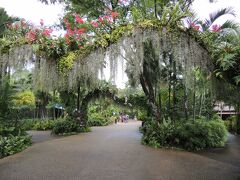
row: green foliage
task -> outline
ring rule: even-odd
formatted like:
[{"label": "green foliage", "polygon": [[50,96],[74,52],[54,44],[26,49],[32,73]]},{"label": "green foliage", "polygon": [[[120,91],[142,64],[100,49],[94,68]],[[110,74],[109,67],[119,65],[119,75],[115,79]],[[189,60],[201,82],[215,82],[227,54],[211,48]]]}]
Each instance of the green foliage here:
[{"label": "green foliage", "polygon": [[237,130],[240,129],[240,127],[237,126],[237,117],[235,116],[231,116],[225,120],[224,123],[228,131],[232,133],[237,133]]},{"label": "green foliage", "polygon": [[2,158],[6,156],[14,154],[21,151],[25,149],[29,146],[31,145],[31,137],[29,136],[15,136],[11,135],[7,137],[0,137],[0,158]]},{"label": "green foliage", "polygon": [[49,119],[27,119],[23,120],[23,121],[21,125],[21,128],[25,130],[52,130],[54,126],[58,121],[62,121],[62,119],[51,120]]},{"label": "green foliage", "polygon": [[76,53],[72,52],[69,52],[68,54],[60,58],[58,65],[59,70],[62,74],[63,73],[72,69],[73,64],[76,59]]},{"label": "green foliage", "polygon": [[53,127],[52,132],[53,134],[60,135],[68,135],[73,133],[88,132],[90,131],[90,128],[88,127],[81,127],[78,123],[71,119],[66,119],[68,120],[61,120],[56,122]]},{"label": "green foliage", "polygon": [[6,30],[8,24],[9,24],[15,21],[16,20],[18,19],[16,18],[15,18],[8,16],[7,11],[6,13],[5,9],[0,7],[0,37],[1,39],[3,35],[5,30]]},{"label": "green foliage", "polygon": [[17,136],[26,135],[26,133],[23,129],[18,127],[14,127],[3,125],[0,124],[0,136],[4,137],[11,136],[9,135]]},{"label": "green foliage", "polygon": [[196,121],[176,122],[168,122],[159,124],[155,121],[149,121],[145,123],[142,129],[143,134],[142,143],[155,147],[172,147],[183,148],[187,150],[198,150],[206,148],[210,148],[223,147],[225,144],[227,137],[227,132],[225,127],[223,121],[219,120],[212,120],[208,121],[205,119],[197,119]]},{"label": "green foliage", "polygon": [[137,119],[140,120],[144,122],[151,120],[151,119],[152,118],[147,116],[147,112],[142,110],[143,111],[138,111]]},{"label": "green foliage", "polygon": [[88,125],[91,126],[106,126],[113,123],[114,122],[113,118],[109,117],[105,117],[101,114],[103,113],[94,113],[89,116]]},{"label": "green foliage", "polygon": [[53,128],[55,121],[53,120],[37,120],[39,121],[35,121],[35,123],[33,127],[34,130],[51,130]]},{"label": "green foliage", "polygon": [[10,110],[12,103],[12,97],[14,93],[14,91],[12,87],[11,87],[8,79],[6,78],[7,79],[3,79],[0,85],[0,121],[5,121],[5,120],[7,117],[10,111]]},{"label": "green foliage", "polygon": [[35,106],[35,97],[32,91],[23,91],[25,92],[20,92],[16,93],[14,97],[13,98],[12,103],[13,101],[13,106],[16,108],[25,108],[23,107],[30,108],[34,108]]},{"label": "green foliage", "polygon": [[22,119],[21,128],[26,131],[30,130],[34,130],[34,125],[36,124],[37,120],[33,119],[24,119],[23,121]]}]

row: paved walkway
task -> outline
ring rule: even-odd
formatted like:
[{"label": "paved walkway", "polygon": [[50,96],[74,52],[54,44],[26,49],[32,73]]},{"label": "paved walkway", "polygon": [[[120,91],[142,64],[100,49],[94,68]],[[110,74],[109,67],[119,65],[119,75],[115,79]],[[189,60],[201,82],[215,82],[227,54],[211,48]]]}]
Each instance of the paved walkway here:
[{"label": "paved walkway", "polygon": [[126,124],[121,124],[105,127],[101,127],[93,128],[93,132],[55,139],[47,139],[34,144],[26,150],[15,155],[0,160],[0,180],[7,180],[15,179],[20,180],[73,180],[166,180],[171,179],[176,180],[181,179],[186,180],[209,180],[214,179],[218,180],[225,179],[230,180],[240,178],[240,165],[214,159],[205,155],[187,152],[171,150],[155,149],[141,145],[141,135],[138,130],[141,122],[131,122]]}]

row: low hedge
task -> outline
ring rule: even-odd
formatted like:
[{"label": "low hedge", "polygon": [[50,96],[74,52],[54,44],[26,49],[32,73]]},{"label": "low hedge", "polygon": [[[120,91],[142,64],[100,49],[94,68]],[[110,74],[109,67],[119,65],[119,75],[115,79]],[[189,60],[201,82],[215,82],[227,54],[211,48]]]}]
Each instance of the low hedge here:
[{"label": "low hedge", "polygon": [[204,119],[198,119],[194,121],[178,122],[174,123],[174,122],[158,124],[155,120],[145,122],[144,127],[140,130],[143,132],[142,143],[158,148],[159,147],[171,147],[182,148],[188,150],[198,150],[206,148],[211,148],[222,147],[225,145],[227,138],[227,131],[223,121],[221,120],[212,120],[208,121]]},{"label": "low hedge", "polygon": [[81,126],[76,122],[74,120],[68,119],[66,120],[61,120],[56,122],[53,126],[52,133],[58,135],[69,135],[78,133],[83,132],[89,132],[90,130],[90,128],[89,127],[85,127]]}]

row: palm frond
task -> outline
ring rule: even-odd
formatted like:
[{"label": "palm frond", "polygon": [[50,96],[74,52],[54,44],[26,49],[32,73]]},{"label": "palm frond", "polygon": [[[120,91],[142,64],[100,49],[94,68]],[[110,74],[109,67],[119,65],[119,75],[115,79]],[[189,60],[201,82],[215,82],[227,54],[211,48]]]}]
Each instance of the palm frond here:
[{"label": "palm frond", "polygon": [[205,19],[203,25],[202,23],[203,31],[204,31],[208,29],[209,29],[209,28],[212,24],[211,20],[207,19]]},{"label": "palm frond", "polygon": [[226,21],[226,22],[221,25],[221,34],[225,36],[227,35],[228,36],[234,38],[233,42],[234,41],[236,41],[236,38],[239,37],[240,33],[240,29],[239,24],[233,21],[229,20]]},{"label": "palm frond", "polygon": [[221,29],[227,29],[225,28],[232,29],[238,31],[239,31],[239,24],[231,20],[227,20],[226,22],[221,25]]},{"label": "palm frond", "polygon": [[231,15],[236,16],[235,12],[232,7],[227,7],[229,8],[224,8],[212,13],[209,15],[209,19],[206,21],[209,21],[211,24],[215,22],[213,21],[215,21],[220,17],[224,15]]}]

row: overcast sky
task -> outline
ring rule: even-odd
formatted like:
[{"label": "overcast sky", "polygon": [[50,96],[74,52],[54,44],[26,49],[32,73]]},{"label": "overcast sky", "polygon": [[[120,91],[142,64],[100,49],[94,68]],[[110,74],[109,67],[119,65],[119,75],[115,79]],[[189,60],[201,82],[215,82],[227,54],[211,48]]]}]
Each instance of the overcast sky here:
[{"label": "overcast sky", "polygon": [[[63,14],[63,9],[61,5],[57,4],[58,5],[46,5],[41,3],[37,0],[0,0],[0,7],[4,7],[8,14],[11,15],[21,17],[36,24],[40,23],[40,19],[42,19],[49,25],[58,22],[59,15]],[[195,0],[193,7],[194,10],[198,15],[201,19],[207,18],[207,17],[209,13],[225,7],[229,7],[229,6],[233,7],[237,14],[236,21],[240,22],[240,0],[219,0],[215,3],[210,4],[208,0]]]},{"label": "overcast sky", "polygon": [[58,4],[54,5],[46,5],[42,3],[37,0],[0,0],[0,7],[3,7],[7,12],[10,16],[17,16],[23,18],[28,21],[30,21],[35,24],[39,24],[41,18],[42,19],[43,19],[46,25],[51,25],[58,22],[59,14],[60,16],[63,12],[63,6]]}]

